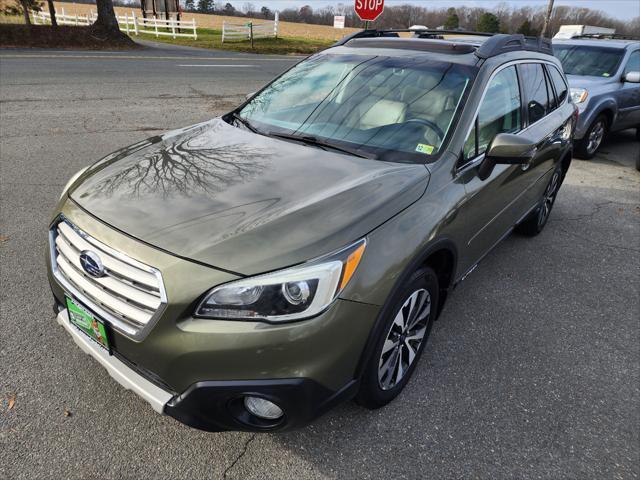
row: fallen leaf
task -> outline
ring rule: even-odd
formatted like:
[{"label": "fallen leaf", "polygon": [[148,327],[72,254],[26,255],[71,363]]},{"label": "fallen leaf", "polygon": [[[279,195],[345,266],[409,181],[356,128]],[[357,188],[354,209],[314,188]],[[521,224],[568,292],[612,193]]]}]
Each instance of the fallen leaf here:
[{"label": "fallen leaf", "polygon": [[72,414],[69,410],[65,409],[63,413],[65,417],[70,417]]},{"label": "fallen leaf", "polygon": [[0,234],[0,244],[1,244],[7,241],[9,237],[5,235]]},{"label": "fallen leaf", "polygon": [[15,394],[11,394],[8,399],[8,410],[12,410],[15,405],[16,401],[16,396]]}]

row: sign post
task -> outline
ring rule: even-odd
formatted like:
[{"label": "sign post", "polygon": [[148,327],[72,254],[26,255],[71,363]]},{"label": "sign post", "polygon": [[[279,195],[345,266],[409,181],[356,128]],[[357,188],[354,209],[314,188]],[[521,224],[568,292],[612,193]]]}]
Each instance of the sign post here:
[{"label": "sign post", "polygon": [[355,0],[354,10],[361,20],[366,21],[366,28],[368,28],[368,23],[377,19],[384,10],[384,0]]}]

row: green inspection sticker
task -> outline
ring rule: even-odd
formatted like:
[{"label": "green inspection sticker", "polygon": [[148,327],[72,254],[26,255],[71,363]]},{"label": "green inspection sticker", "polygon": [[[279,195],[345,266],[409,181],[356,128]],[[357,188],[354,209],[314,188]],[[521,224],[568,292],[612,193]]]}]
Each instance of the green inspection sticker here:
[{"label": "green inspection sticker", "polygon": [[419,143],[416,148],[416,152],[422,153],[430,155],[433,153],[435,147],[431,145]]},{"label": "green inspection sticker", "polygon": [[74,302],[71,298],[66,297],[66,303],[70,322],[102,347],[109,351],[109,341],[108,343],[106,328],[103,322],[97,318],[83,307]]}]

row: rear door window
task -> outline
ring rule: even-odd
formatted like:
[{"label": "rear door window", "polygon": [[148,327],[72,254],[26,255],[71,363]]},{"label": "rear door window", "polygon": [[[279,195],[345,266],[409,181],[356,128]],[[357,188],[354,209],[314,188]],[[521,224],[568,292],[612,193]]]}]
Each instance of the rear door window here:
[{"label": "rear door window", "polygon": [[521,65],[521,70],[525,93],[527,100],[527,109],[529,124],[532,124],[540,120],[551,110],[550,97],[549,92],[553,99],[553,93],[548,91],[547,83],[542,64],[534,63]]},{"label": "rear door window", "polygon": [[568,88],[562,75],[558,70],[558,69],[552,66],[547,66],[547,70],[554,86],[559,106],[565,102],[568,94]]}]

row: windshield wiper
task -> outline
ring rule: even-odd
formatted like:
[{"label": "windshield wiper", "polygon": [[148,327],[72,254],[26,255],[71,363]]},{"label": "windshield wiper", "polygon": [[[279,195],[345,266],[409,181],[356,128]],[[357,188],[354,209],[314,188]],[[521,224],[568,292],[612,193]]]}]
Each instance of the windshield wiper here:
[{"label": "windshield wiper", "polygon": [[316,137],[309,135],[301,135],[291,134],[272,132],[268,132],[267,135],[273,137],[297,141],[301,142],[308,145],[316,146],[325,150],[329,149],[361,158],[366,158],[370,159],[371,157],[358,152],[355,150],[335,145],[335,144],[321,140]]},{"label": "windshield wiper", "polygon": [[255,133],[261,133],[257,128],[252,125],[249,121],[242,117],[236,112],[233,112],[231,115],[234,119],[240,123],[251,131]]}]

